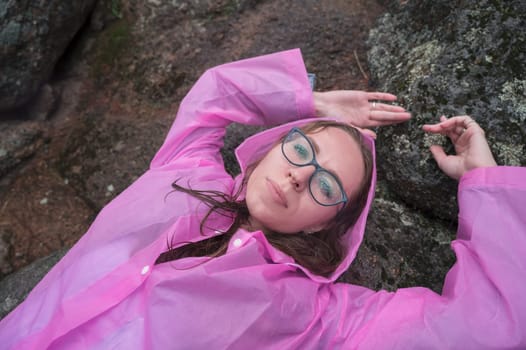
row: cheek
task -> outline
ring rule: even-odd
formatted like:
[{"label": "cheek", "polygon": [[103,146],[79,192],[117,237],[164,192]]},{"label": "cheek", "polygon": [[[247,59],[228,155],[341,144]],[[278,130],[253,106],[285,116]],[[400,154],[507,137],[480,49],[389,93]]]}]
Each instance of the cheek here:
[{"label": "cheek", "polygon": [[338,209],[336,206],[332,207],[325,207],[320,205],[314,201],[310,195],[310,193],[306,193],[305,198],[302,198],[301,205],[298,209],[299,216],[304,223],[308,226],[324,225],[336,216]]}]

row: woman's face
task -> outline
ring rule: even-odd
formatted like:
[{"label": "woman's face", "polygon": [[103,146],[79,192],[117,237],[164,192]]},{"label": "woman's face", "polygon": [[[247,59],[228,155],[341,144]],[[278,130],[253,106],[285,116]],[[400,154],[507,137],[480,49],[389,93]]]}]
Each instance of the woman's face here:
[{"label": "woman's face", "polygon": [[[312,165],[299,167],[292,164],[283,156],[280,142],[270,150],[254,169],[247,182],[246,202],[250,215],[250,222],[253,229],[260,229],[264,228],[283,233],[294,233],[302,231],[319,231],[335,216],[342,207],[344,203],[333,206],[322,206],[315,201],[309,190],[309,180],[316,167]],[[333,127],[329,127],[307,135],[315,149],[315,157],[320,166],[338,177],[348,198],[352,198],[357,191],[364,176],[363,158],[357,141],[352,138],[348,133],[341,129]]]}]

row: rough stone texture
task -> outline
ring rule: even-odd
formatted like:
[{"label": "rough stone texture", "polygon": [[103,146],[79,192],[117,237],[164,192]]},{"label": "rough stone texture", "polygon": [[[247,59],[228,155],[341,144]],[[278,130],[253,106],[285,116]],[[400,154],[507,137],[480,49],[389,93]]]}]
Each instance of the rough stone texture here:
[{"label": "rough stone texture", "polygon": [[262,0],[177,0],[173,1],[151,0],[144,1],[130,0],[126,6],[130,6],[135,11],[140,14],[138,25],[155,26],[164,27],[164,29],[170,29],[175,22],[188,19],[207,19],[212,16],[225,15],[230,15],[252,7]]},{"label": "rough stone texture", "polygon": [[24,300],[31,290],[43,277],[64,255],[67,251],[61,250],[34,262],[30,265],[20,270],[15,274],[10,275],[3,279],[0,288],[0,319],[7,315],[15,307]]},{"label": "rough stone texture", "polygon": [[13,234],[6,229],[2,229],[4,230],[0,230],[0,276],[4,276],[12,272],[13,268],[10,257],[13,244]]},{"label": "rough stone texture", "polygon": [[509,165],[526,165],[526,30],[526,2],[521,0],[501,1],[408,1],[392,13],[385,14],[371,32],[368,42],[371,47],[368,58],[371,71],[379,89],[397,94],[400,101],[414,114],[411,122],[394,127],[381,129],[378,139],[378,149],[380,170],[394,192],[410,205],[432,213],[443,218],[455,219],[457,211],[456,198],[456,184],[441,173],[431,157],[428,147],[434,143],[446,145],[446,149],[451,150],[451,146],[445,138],[425,136],[420,125],[436,122],[441,114],[448,116],[470,114],[485,130],[497,163]]},{"label": "rough stone texture", "polygon": [[27,114],[31,120],[36,120],[43,121],[48,119],[56,110],[58,106],[59,102],[59,92],[55,89],[49,84],[45,84],[40,90],[39,92],[32,102],[27,108]]},{"label": "rough stone texture", "polygon": [[0,66],[2,70],[0,77],[0,111],[19,107],[30,99],[50,76],[58,59],[62,56],[66,47],[87,18],[96,0],[77,0],[65,1],[53,0],[49,1],[17,0],[0,0]]},{"label": "rough stone texture", "polygon": [[[37,162],[34,166],[24,165],[1,180],[0,185],[0,246],[4,245],[5,249],[0,249],[0,280],[7,273],[18,270],[39,258],[46,256],[62,248],[70,247],[88,227],[94,217],[94,211],[82,198],[66,177],[61,177],[52,166],[35,155],[31,163]],[[46,144],[40,152],[45,153],[48,147]],[[4,180],[8,180],[8,186],[4,185]]]},{"label": "rough stone texture", "polygon": [[445,274],[455,261],[454,255],[450,247],[451,240],[455,238],[456,223],[452,221],[444,222],[426,217],[422,212],[413,209],[394,199],[388,192],[387,187],[384,181],[379,181],[376,190],[376,197],[369,215],[364,241],[361,246],[356,259],[345,274],[341,276],[340,281],[363,285],[378,290],[384,289],[391,291],[401,288],[420,286],[426,286],[438,293],[441,292]]},{"label": "rough stone texture", "polygon": [[[165,125],[149,121],[145,123],[138,122],[131,124],[123,120],[116,119],[111,121],[103,120],[97,115],[88,115],[79,122],[71,133],[61,155],[56,164],[62,177],[68,179],[70,185],[79,193],[83,193],[83,199],[98,212],[109,201],[137,179],[139,175],[146,171],[153,156],[162,143],[167,131]],[[96,149],[92,148],[96,144]]]},{"label": "rough stone texture", "polygon": [[227,172],[234,176],[240,173],[240,169],[236,159],[234,151],[236,147],[240,144],[247,138],[252,135],[265,129],[264,127],[250,126],[240,124],[232,124],[227,128],[227,132],[225,136],[224,142],[224,146],[221,150],[221,152]]},{"label": "rough stone texture", "polygon": [[21,163],[27,158],[34,154],[34,153],[42,144],[44,133],[42,125],[37,122],[17,122],[11,121],[0,123],[0,178],[5,175],[11,170]]}]

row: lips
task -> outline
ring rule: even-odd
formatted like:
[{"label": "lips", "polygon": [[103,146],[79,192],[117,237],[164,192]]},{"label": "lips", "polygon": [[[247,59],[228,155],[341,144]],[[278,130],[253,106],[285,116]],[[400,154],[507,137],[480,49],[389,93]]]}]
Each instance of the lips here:
[{"label": "lips", "polygon": [[283,206],[287,209],[288,205],[286,197],[284,193],[278,185],[278,184],[268,178],[266,178],[266,180],[267,186],[274,201]]}]

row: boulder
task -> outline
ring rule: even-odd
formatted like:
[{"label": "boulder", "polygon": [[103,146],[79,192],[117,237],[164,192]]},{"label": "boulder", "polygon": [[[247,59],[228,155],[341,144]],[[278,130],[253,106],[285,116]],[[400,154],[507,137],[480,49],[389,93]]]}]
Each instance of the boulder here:
[{"label": "boulder", "polygon": [[34,154],[37,149],[41,146],[44,140],[44,129],[41,123],[33,121],[22,122],[16,121],[0,122],[0,178],[5,175],[15,167]]},{"label": "boulder", "polygon": [[79,119],[75,128],[70,130],[71,134],[56,165],[62,177],[67,178],[70,186],[80,193],[84,193],[84,199],[97,211],[101,209],[112,199],[121,192],[146,171],[153,156],[162,143],[169,126],[150,120],[130,122],[116,118],[112,120],[104,120],[100,115],[94,114]]},{"label": "boulder", "polygon": [[68,45],[87,18],[93,7],[95,0],[80,0],[62,1],[54,0],[37,2],[30,0],[15,1],[11,0],[0,0],[0,66],[2,70],[0,77],[0,111],[4,111],[22,106],[26,102],[33,97],[50,76],[58,60],[63,54]]},{"label": "boulder", "polygon": [[33,288],[45,275],[65,254],[67,250],[60,250],[48,256],[35,261],[24,268],[2,279],[2,283],[0,285],[0,320],[4,317],[13,309],[22,302]]},{"label": "boulder", "polygon": [[13,241],[13,237],[12,233],[8,230],[0,228],[0,279],[5,275],[9,274],[13,271],[13,267],[11,262],[10,257],[12,250]]},{"label": "boulder", "polygon": [[450,245],[455,236],[456,223],[451,221],[445,221],[429,218],[421,212],[410,207],[394,199],[388,191],[385,181],[377,182],[376,196],[368,218],[364,240],[353,263],[339,281],[362,285],[375,290],[383,290],[394,291],[399,288],[426,286],[440,294],[445,276],[455,261],[455,257]]},{"label": "boulder", "polygon": [[456,183],[443,175],[436,165],[428,149],[430,145],[436,143],[444,145],[447,150],[452,151],[452,145],[443,137],[425,135],[421,129],[422,124],[437,122],[440,115],[471,115],[485,131],[497,163],[504,165],[526,165],[526,36],[526,2],[521,0],[499,1],[456,1],[452,2],[423,0],[408,2],[380,18],[376,28],[370,31],[368,59],[372,75],[377,89],[397,94],[401,103],[414,115],[412,121],[395,127],[383,128],[378,135],[378,160],[380,175],[384,177],[392,190],[409,205],[420,208],[442,218],[455,220],[457,215],[456,194]]},{"label": "boulder", "polygon": [[235,149],[247,138],[257,133],[266,129],[265,127],[246,125],[234,123],[227,127],[227,131],[225,135],[224,144],[223,148],[221,150],[221,154],[223,158],[225,167],[228,173],[235,177],[235,176],[241,172],[239,165],[236,159],[235,153]]}]

